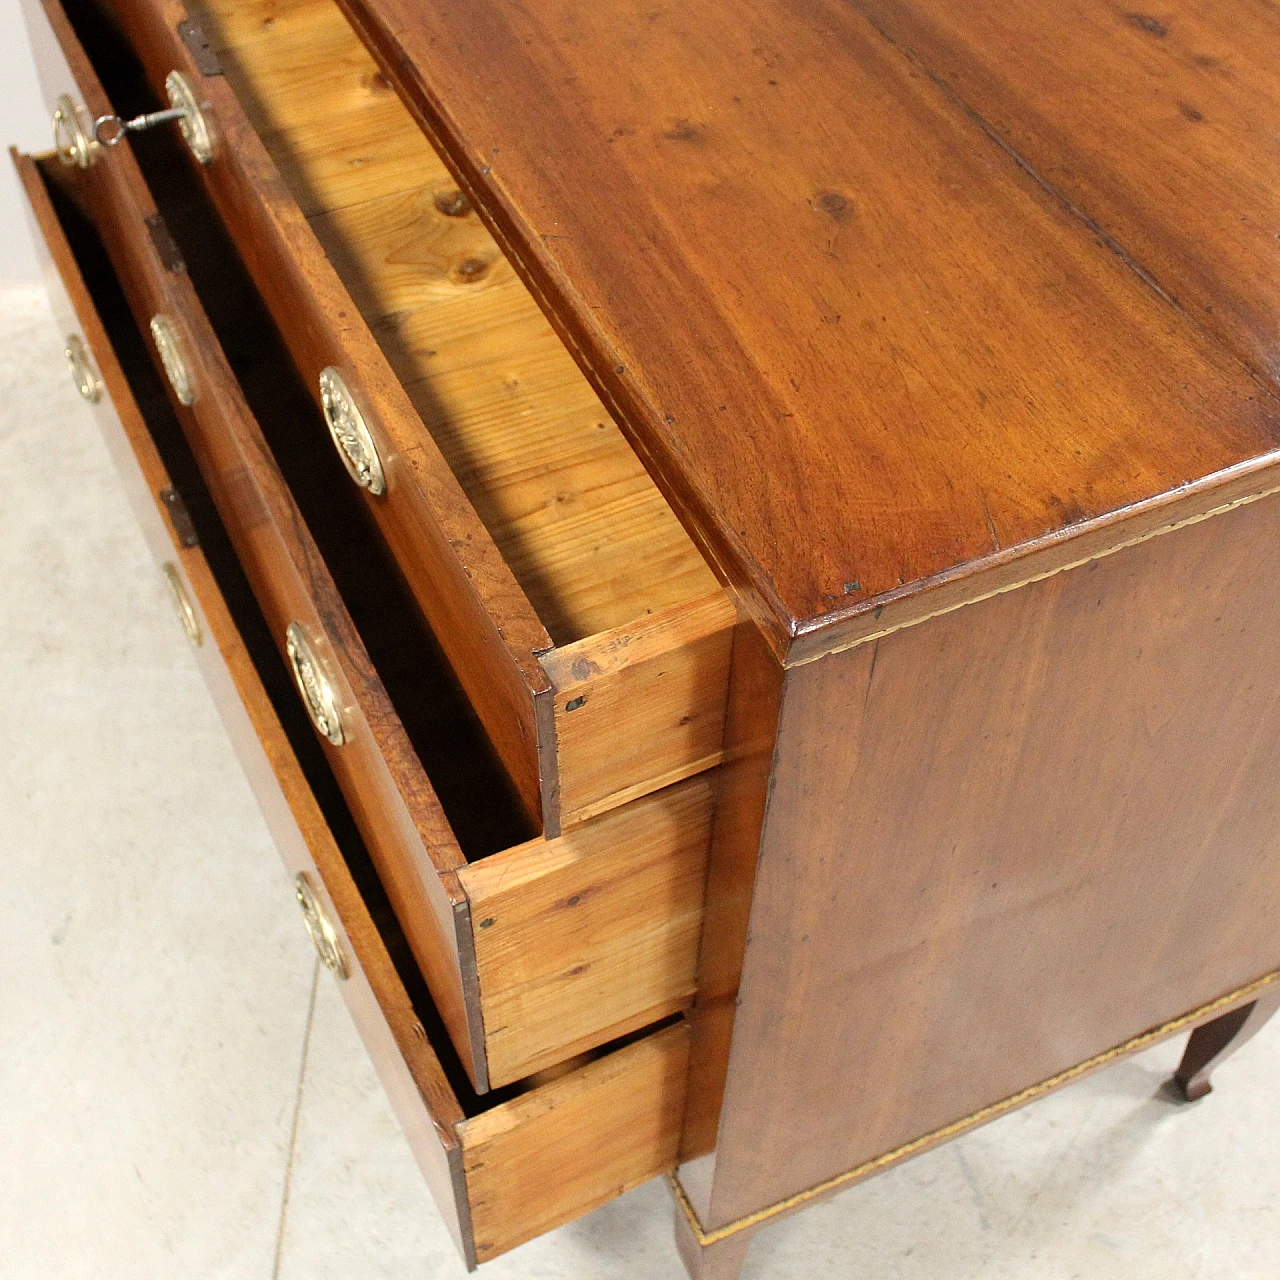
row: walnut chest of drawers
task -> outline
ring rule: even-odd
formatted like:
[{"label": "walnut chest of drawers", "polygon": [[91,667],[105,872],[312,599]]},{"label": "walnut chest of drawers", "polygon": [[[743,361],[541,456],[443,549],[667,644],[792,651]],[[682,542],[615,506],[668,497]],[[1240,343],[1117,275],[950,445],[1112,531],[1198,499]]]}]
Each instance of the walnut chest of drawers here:
[{"label": "walnut chest of drawers", "polygon": [[1080,5],[962,5],[956,0],[701,0],[669,10],[619,1],[26,0],[55,150],[15,156],[77,385],[96,416],[291,875],[304,924],[339,984],[465,1263],[481,1263],[660,1173],[671,1177],[679,1245],[694,1274],[731,1277],[754,1229],[1169,1034],[1194,1031],[1178,1078],[1188,1094],[1276,1008],[1280,982],[1280,423],[1275,330],[1279,95],[1241,51],[1280,48],[1270,10],[1230,24],[1208,5],[1167,18]]}]

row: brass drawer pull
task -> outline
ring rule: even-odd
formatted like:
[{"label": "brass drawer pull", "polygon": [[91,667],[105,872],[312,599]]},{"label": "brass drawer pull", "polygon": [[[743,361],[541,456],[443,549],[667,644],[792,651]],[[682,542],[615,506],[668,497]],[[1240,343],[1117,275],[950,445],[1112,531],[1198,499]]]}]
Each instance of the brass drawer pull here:
[{"label": "brass drawer pull", "polygon": [[171,318],[162,314],[157,314],[150,320],[150,330],[167,377],[178,401],[185,406],[190,406],[195,401],[195,383],[177,327]]},{"label": "brass drawer pull", "polygon": [[85,126],[85,113],[83,108],[78,107],[68,95],[62,94],[56,100],[52,121],[54,148],[63,164],[84,169],[89,167],[94,157],[92,138]]},{"label": "brass drawer pull", "polygon": [[214,132],[210,118],[199,102],[194,88],[187,76],[176,70],[169,73],[164,84],[170,107],[181,113],[177,117],[183,137],[192,153],[200,164],[207,165],[213,160],[214,146]]},{"label": "brass drawer pull", "polygon": [[299,692],[317,731],[332,745],[342,745],[346,739],[337,696],[334,686],[300,623],[294,622],[289,625],[286,635],[286,650]]},{"label": "brass drawer pull", "polygon": [[66,339],[64,355],[73,378],[77,390],[82,398],[92,404],[98,403],[101,399],[102,385],[96,373],[86,344],[78,334],[69,334]]},{"label": "brass drawer pull", "polygon": [[326,366],[319,377],[322,407],[330,433],[347,470],[356,483],[373,495],[385,494],[385,477],[376,446],[358,404],[337,369]]},{"label": "brass drawer pull", "polygon": [[200,647],[203,642],[203,633],[199,620],[176,565],[172,562],[165,562],[162,566],[162,572],[171,593],[178,615],[190,642],[195,647]]},{"label": "brass drawer pull", "polygon": [[304,922],[322,964],[340,979],[347,979],[348,971],[337,933],[310,881],[308,874],[300,871],[295,880],[295,896],[303,915]]}]

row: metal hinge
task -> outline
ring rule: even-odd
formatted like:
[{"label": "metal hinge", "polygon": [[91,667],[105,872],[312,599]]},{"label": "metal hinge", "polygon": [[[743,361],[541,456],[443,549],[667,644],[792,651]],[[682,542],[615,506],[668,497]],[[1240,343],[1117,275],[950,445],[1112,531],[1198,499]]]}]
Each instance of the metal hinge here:
[{"label": "metal hinge", "polygon": [[185,271],[185,262],[178,246],[161,215],[154,214],[146,217],[145,222],[154,247],[166,272],[173,273]]},{"label": "metal hinge", "polygon": [[168,514],[175,534],[183,548],[192,548],[199,545],[199,538],[193,522],[182,498],[174,488],[170,487],[161,491],[159,496]]},{"label": "metal hinge", "polygon": [[201,75],[208,77],[223,74],[217,56],[200,26],[189,18],[178,22],[177,32],[191,55],[196,66]]}]

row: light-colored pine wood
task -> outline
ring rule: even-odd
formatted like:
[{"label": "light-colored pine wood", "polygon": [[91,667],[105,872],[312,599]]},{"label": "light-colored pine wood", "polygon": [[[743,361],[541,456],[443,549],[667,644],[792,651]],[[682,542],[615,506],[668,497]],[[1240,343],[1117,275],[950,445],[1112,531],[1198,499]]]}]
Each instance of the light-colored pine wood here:
[{"label": "light-colored pine wood", "polygon": [[319,240],[556,644],[573,643],[715,591],[715,578],[529,293],[474,213],[449,211],[453,183],[442,163],[332,0],[206,0],[206,22],[227,76],[305,210]]},{"label": "light-colored pine wood", "polygon": [[684,1021],[606,1056],[573,1073],[464,1122],[458,1127],[477,1257],[481,1263],[602,1204],[634,1186],[674,1167],[689,1054],[689,1028]]},{"label": "light-colored pine wood", "polygon": [[286,130],[264,131],[261,138],[303,214],[308,217],[380,197],[389,191],[416,190],[422,186],[422,154],[414,139],[398,130],[384,128],[387,118],[396,118],[402,109],[398,101],[379,97],[335,120],[315,120],[292,126]]},{"label": "light-colored pine wood", "polygon": [[[688,1064],[689,1028],[683,1021],[601,1057],[566,1064],[514,1099],[466,1120],[388,951],[386,938],[376,927],[260,678],[256,660],[242,639],[202,549],[177,544],[158,496],[170,481],[30,159],[18,156],[19,173],[53,260],[50,278],[63,327],[83,331],[110,397],[96,412],[149,542],[159,559],[180,563],[207,635],[197,654],[289,872],[306,871],[327,906],[349,971],[342,992],[452,1234],[468,1260],[490,1258],[593,1209],[630,1187],[675,1167]],[[648,802],[646,833],[656,851],[667,836],[700,828],[705,839],[682,880],[640,865],[631,869],[633,914],[611,910],[612,928],[638,935],[631,958],[645,966],[644,904],[688,903],[693,918],[674,910],[670,932],[687,927],[679,964],[690,992],[710,803],[707,781],[696,781]],[[609,858],[611,841],[580,837],[550,844],[532,842],[509,852],[503,876],[532,890],[551,911],[557,866]],[[501,883],[489,883],[482,899],[506,915],[509,906],[528,913],[533,897],[508,898]],[[599,901],[619,897],[617,885],[601,885]],[[584,888],[582,919],[598,910]]]},{"label": "light-colored pine wood", "polygon": [[535,840],[464,868],[459,875],[470,902],[477,972],[484,1017],[490,1079],[495,1086],[528,1076],[572,1055],[656,1021],[688,1005],[694,994],[714,783],[704,775],[649,796],[550,841]]},{"label": "light-colored pine wood", "polygon": [[632,627],[563,647],[542,659],[556,689],[554,708],[557,747],[562,765],[561,808],[581,821],[642,794],[637,781],[642,775],[648,786],[670,784],[719,763],[722,758],[725,708],[735,610],[725,594],[717,591],[696,603],[654,614]]}]

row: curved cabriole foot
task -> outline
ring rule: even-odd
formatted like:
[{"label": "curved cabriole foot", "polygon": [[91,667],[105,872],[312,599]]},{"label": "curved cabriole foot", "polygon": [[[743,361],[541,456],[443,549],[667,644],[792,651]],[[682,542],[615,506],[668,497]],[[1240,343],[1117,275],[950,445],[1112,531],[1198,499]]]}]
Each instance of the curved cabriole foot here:
[{"label": "curved cabriole foot", "polygon": [[1225,1014],[1193,1031],[1173,1081],[1187,1101],[1196,1101],[1212,1091],[1210,1072],[1251,1038],[1280,1008],[1280,983],[1255,1001]]}]

